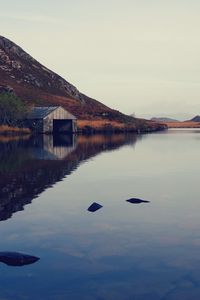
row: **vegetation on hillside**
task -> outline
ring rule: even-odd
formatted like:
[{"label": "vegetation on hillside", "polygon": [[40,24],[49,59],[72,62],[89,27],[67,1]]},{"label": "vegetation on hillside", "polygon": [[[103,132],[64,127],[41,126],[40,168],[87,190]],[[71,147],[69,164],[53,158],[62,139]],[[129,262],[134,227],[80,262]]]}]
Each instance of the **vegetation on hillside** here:
[{"label": "vegetation on hillside", "polygon": [[20,98],[11,93],[3,93],[1,94],[0,95],[0,125],[16,126],[18,127],[20,126],[20,122],[19,120],[23,118],[23,117],[27,112],[27,108],[24,103],[25,102],[22,102]]}]

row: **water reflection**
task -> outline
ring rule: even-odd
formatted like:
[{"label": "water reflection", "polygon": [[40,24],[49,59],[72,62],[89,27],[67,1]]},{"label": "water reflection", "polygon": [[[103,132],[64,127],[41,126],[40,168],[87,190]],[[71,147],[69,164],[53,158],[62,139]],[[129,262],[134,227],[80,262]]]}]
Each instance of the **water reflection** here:
[{"label": "water reflection", "polygon": [[15,252],[0,252],[0,262],[5,264],[9,266],[21,266],[28,265],[36,263],[39,259],[38,257],[33,256],[21,253]]},{"label": "water reflection", "polygon": [[37,159],[44,160],[61,160],[66,158],[69,154],[75,150],[77,144],[76,141],[76,136],[74,135],[60,135],[56,136],[48,135],[39,135],[39,136],[32,138],[28,141],[28,147],[32,149],[32,156]]},{"label": "water reflection", "polygon": [[[24,205],[22,200],[26,199],[30,201],[45,189],[60,180],[52,189],[48,189],[24,212],[16,215],[7,222],[0,222],[1,252],[10,249],[21,249],[25,253],[33,253],[41,258],[40,263],[20,268],[10,268],[0,263],[0,283],[2,299],[17,300],[25,299],[34,300],[69,300],[111,300],[122,299],[149,300],[200,299],[200,261],[199,257],[200,239],[199,163],[199,143],[195,140],[196,133],[164,133],[146,135],[133,151],[133,146],[118,147],[125,145],[135,145],[135,137],[120,136],[106,137],[99,136],[78,138],[74,145],[64,145],[75,148],[63,159],[42,159],[35,155],[36,141],[5,142],[1,147],[1,187],[8,187],[8,191],[4,193],[0,210],[11,213],[18,204]],[[101,210],[91,213],[86,210],[94,201],[104,206]],[[150,200],[151,204],[132,204],[125,201],[134,197],[144,201]],[[24,183],[19,191],[16,186],[20,187],[20,178]],[[83,165],[77,171],[71,174],[81,163]],[[99,156],[91,160],[95,155]]]},{"label": "water reflection", "polygon": [[80,136],[78,138],[73,135],[64,136],[38,135],[40,136],[13,140],[7,139],[0,140],[0,220],[6,220],[11,217],[13,213],[24,209],[25,205],[30,203],[35,198],[45,190],[72,173],[79,165],[82,162],[104,151],[110,151],[129,144],[134,145],[138,137],[133,135],[132,136],[124,135],[115,135],[109,136],[97,135],[89,137]]}]

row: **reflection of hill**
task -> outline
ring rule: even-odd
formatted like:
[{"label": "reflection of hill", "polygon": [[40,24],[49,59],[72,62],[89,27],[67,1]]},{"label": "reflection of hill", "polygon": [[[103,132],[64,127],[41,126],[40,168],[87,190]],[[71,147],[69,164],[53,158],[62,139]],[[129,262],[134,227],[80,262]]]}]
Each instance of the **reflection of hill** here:
[{"label": "reflection of hill", "polygon": [[65,176],[69,175],[78,167],[80,163],[104,151],[109,151],[114,150],[124,145],[131,144],[136,144],[137,136],[120,135],[104,136],[97,135],[88,137],[79,136],[77,144],[73,136],[67,140],[54,140],[51,136],[46,140],[42,135],[37,138],[3,143],[0,142],[0,220],[5,220],[11,217],[13,213],[18,211],[23,210],[24,206],[29,203],[47,188],[62,180]]}]

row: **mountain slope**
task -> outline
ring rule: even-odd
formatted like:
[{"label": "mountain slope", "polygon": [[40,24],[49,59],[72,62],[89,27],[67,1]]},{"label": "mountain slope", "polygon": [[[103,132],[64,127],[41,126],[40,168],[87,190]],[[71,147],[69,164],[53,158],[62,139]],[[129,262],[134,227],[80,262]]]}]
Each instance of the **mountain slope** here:
[{"label": "mountain slope", "polygon": [[200,122],[200,116],[198,115],[196,116],[189,121],[193,122]]},{"label": "mountain slope", "polygon": [[30,104],[43,106],[52,105],[61,105],[82,120],[105,120],[105,122],[111,121],[123,124],[124,128],[138,128],[142,127],[154,130],[163,128],[163,125],[155,124],[155,122],[140,120],[130,117],[110,108],[103,104],[79,92],[77,88],[55,73],[45,67],[28,54],[21,48],[11,41],[4,37],[0,36],[0,90],[3,89],[14,90],[15,93],[25,101]]},{"label": "mountain slope", "polygon": [[151,118],[151,121],[162,122],[165,122],[163,123],[168,122],[180,122],[178,120],[167,117],[155,117]]}]

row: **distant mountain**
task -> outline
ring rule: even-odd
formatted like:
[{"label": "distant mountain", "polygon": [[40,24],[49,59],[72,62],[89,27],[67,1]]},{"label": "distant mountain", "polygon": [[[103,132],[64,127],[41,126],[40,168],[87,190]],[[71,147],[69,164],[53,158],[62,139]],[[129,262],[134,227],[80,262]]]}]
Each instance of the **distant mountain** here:
[{"label": "distant mountain", "polygon": [[181,122],[179,121],[178,120],[166,117],[154,117],[150,119],[152,120],[150,121],[163,122],[168,122],[166,123],[171,122]]},{"label": "distant mountain", "polygon": [[193,122],[200,122],[200,116],[198,115],[196,116],[190,120],[188,121]]},{"label": "distant mountain", "polygon": [[164,125],[156,124],[152,122],[138,119],[128,116],[110,108],[100,102],[93,99],[79,92],[77,88],[58,75],[41,64],[17,45],[5,37],[0,36],[0,92],[3,91],[13,92],[25,101],[30,104],[43,106],[60,105],[62,106],[78,117],[79,120],[105,120],[105,122],[110,121],[119,123],[123,123],[126,128],[137,130],[139,129],[150,130],[164,129]]}]

